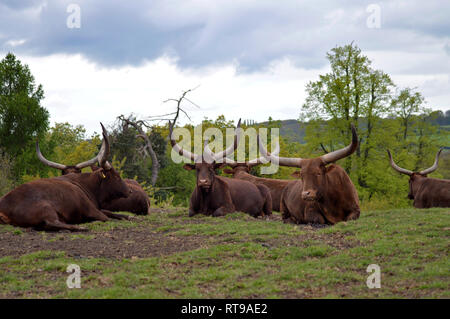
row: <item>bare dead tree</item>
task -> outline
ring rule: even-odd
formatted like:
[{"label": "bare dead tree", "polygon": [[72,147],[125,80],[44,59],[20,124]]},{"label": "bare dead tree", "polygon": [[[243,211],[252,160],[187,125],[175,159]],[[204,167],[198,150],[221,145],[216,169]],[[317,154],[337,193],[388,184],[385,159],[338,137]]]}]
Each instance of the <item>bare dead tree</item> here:
[{"label": "bare dead tree", "polygon": [[[193,91],[199,87],[199,86],[182,92],[181,96],[178,99],[174,98],[170,98],[162,102],[164,103],[171,102],[176,102],[176,111],[162,115],[150,116],[145,119],[148,121],[169,121],[170,129],[174,128],[179,117],[181,112],[183,114],[191,121],[191,119],[186,110],[182,106],[182,102],[185,101],[189,102],[192,105],[198,108],[200,108],[198,105],[185,96],[189,93]],[[170,139],[168,135],[167,140]]]},{"label": "bare dead tree", "polygon": [[125,125],[134,127],[138,133],[137,137],[144,139],[144,146],[142,150],[144,157],[150,156],[152,163],[152,168],[151,183],[153,187],[156,183],[157,177],[158,177],[159,167],[160,167],[156,153],[153,148],[150,140],[148,135],[144,131],[142,127],[146,127],[149,128],[147,124],[142,120],[138,120],[132,121],[131,116],[127,117],[123,116],[125,115],[121,115],[117,118]]},{"label": "bare dead tree", "polygon": [[[182,92],[181,96],[177,99],[173,98],[168,99],[162,102],[165,103],[172,101],[172,102],[176,102],[176,111],[165,114],[153,116],[150,116],[142,120],[135,120],[131,115],[127,117],[121,115],[117,118],[125,125],[134,127],[138,133],[136,137],[140,138],[144,141],[144,145],[137,151],[144,157],[150,157],[152,161],[152,169],[151,182],[152,186],[155,186],[158,176],[160,166],[156,152],[155,152],[150,139],[146,132],[144,132],[143,127],[151,131],[155,125],[162,121],[168,121],[171,130],[173,129],[181,113],[184,114],[190,121],[191,119],[186,110],[182,108],[182,102],[186,101],[198,108],[200,108],[197,104],[188,99],[186,95],[196,89],[198,87],[191,89]],[[167,140],[170,139],[168,135]]]}]

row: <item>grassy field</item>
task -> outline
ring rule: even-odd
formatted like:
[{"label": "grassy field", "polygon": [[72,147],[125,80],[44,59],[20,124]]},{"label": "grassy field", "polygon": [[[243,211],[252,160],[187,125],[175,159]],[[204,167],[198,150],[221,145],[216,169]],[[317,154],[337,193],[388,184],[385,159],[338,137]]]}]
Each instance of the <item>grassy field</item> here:
[{"label": "grassy field", "polygon": [[[134,217],[129,221],[116,221],[86,224],[90,231],[86,233],[45,233],[0,225],[0,298],[205,298],[450,298],[450,264],[449,259],[450,209],[364,211],[359,220],[325,227],[283,224],[278,213],[270,219],[254,219],[242,213],[236,213],[220,218],[200,216],[188,219],[186,209],[169,208],[144,217]],[[81,289],[68,289],[66,285],[68,264],[78,264],[81,268]],[[378,264],[381,269],[381,289],[368,289],[366,285],[368,275],[366,271],[368,264]]]}]

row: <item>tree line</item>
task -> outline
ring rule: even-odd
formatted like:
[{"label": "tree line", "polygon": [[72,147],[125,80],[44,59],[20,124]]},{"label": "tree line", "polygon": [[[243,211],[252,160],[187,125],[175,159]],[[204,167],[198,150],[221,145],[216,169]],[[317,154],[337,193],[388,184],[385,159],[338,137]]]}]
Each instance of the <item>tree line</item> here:
[{"label": "tree line", "polygon": [[[369,60],[354,43],[334,48],[326,54],[330,65],[330,72],[319,76],[318,80],[309,82],[306,87],[307,97],[300,109],[300,127],[306,133],[302,142],[293,142],[288,133],[280,138],[281,156],[313,157],[338,149],[350,141],[349,130],[351,122],[356,126],[360,144],[355,154],[339,163],[349,174],[358,190],[363,207],[402,207],[411,205],[406,198],[407,188],[407,179],[389,168],[386,149],[390,149],[399,165],[415,170],[430,166],[439,147],[449,146],[449,127],[450,111],[431,111],[421,93],[416,88],[400,88],[395,85],[389,75],[372,67]],[[44,94],[42,86],[37,85],[27,65],[23,64],[10,52],[0,63],[0,196],[19,184],[35,179],[60,175],[57,171],[41,164],[35,154],[34,144],[38,139],[42,151],[48,159],[65,164],[73,164],[95,156],[102,141],[97,133],[87,136],[83,125],[74,126],[68,123],[56,123],[50,128],[48,111],[41,105]],[[195,185],[195,176],[170,159],[171,146],[168,142],[169,126],[175,124],[180,114],[188,115],[182,107],[182,102],[196,104],[187,98],[188,90],[180,98],[166,100],[176,104],[176,111],[156,117],[140,120],[131,115],[117,117],[117,121],[109,126],[111,145],[111,160],[123,177],[134,178],[144,185],[154,200],[170,202],[177,205],[187,205],[189,196]],[[202,122],[203,129],[215,127],[223,130],[236,124],[221,115],[216,120],[206,119]],[[268,122],[260,123],[246,121],[241,127],[279,127],[283,133],[283,123],[269,118]],[[439,169],[432,175],[449,178],[450,170],[448,155],[444,153]],[[273,178],[289,179],[293,169],[281,166]],[[183,126],[194,133],[194,125],[188,124]],[[259,176],[259,168],[255,168],[253,173]]]}]

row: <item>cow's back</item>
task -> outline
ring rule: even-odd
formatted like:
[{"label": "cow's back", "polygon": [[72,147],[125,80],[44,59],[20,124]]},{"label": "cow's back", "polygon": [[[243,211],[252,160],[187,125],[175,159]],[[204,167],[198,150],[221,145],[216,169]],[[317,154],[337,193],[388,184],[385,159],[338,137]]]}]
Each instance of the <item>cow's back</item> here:
[{"label": "cow's back", "polygon": [[120,198],[112,200],[106,203],[101,204],[102,208],[108,210],[117,212],[122,211],[143,215],[150,213],[150,199],[145,191],[137,181],[130,179],[124,179],[125,182],[132,192],[127,198]]},{"label": "cow's back", "polygon": [[81,191],[79,187],[65,180],[57,178],[47,178],[26,183],[21,185],[4,196],[0,200],[0,213],[7,216],[11,224],[24,226],[33,225],[33,210],[44,210],[48,207],[53,209],[59,213],[67,222],[81,222],[78,211],[86,209],[86,205],[93,205],[88,197]]},{"label": "cow's back", "polygon": [[417,193],[414,197],[414,207],[419,208],[444,207],[450,207],[450,180],[437,179],[433,178],[425,178]]},{"label": "cow's back", "polygon": [[257,210],[261,212],[264,205],[265,200],[259,190],[257,186],[250,182],[245,180],[236,179],[225,177],[219,176],[215,176],[219,181],[226,184],[229,192],[230,192],[232,202],[236,209],[236,211],[249,212]]},{"label": "cow's back", "polygon": [[283,191],[290,181],[286,180],[273,179],[267,178],[263,178],[257,177],[245,172],[241,172],[237,174],[234,177],[242,180],[246,180],[252,183],[257,184],[261,184],[267,186],[270,192],[272,200],[272,209],[276,211],[280,211],[280,203]]}]

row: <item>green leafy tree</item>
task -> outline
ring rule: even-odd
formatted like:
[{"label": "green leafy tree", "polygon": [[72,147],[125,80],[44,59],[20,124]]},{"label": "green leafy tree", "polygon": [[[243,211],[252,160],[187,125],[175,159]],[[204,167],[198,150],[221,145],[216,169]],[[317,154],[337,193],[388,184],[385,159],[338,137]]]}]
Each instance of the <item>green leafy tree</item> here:
[{"label": "green leafy tree", "polygon": [[414,115],[421,113],[425,111],[423,104],[425,100],[424,99],[420,92],[415,92],[410,88],[404,88],[392,99],[391,108],[391,113],[395,116],[399,118],[403,127],[403,139],[406,140],[408,136],[409,129]]},{"label": "green leafy tree", "polygon": [[15,159],[15,175],[19,177],[22,172],[24,172],[36,169],[36,163],[30,157],[30,148],[38,136],[42,136],[48,128],[49,122],[49,113],[40,103],[44,96],[42,85],[36,86],[34,78],[28,66],[21,63],[12,53],[8,53],[4,59],[0,62],[0,148],[5,152]]}]

